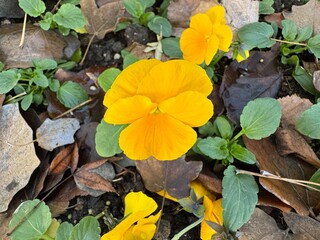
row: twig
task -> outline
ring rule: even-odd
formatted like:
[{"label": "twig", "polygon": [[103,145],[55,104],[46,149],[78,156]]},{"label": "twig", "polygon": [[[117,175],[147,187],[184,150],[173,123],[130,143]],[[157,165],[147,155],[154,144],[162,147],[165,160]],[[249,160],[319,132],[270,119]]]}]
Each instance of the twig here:
[{"label": "twig", "polygon": [[25,13],[24,18],[23,24],[22,31],[21,39],[19,45],[20,48],[23,48],[24,44],[25,36],[26,25],[27,17],[27,13]]},{"label": "twig", "polygon": [[6,100],[4,103],[5,104],[6,104],[13,100],[18,98],[27,94],[26,92],[23,92],[19,94]]},{"label": "twig", "polygon": [[51,13],[54,13],[58,8],[61,2],[61,0],[58,0],[58,1],[55,5],[51,11]]},{"label": "twig", "polygon": [[72,108],[61,114],[54,118],[52,119],[55,120],[62,117],[75,110],[76,109],[77,109],[93,101],[92,97],[91,99],[90,97],[89,99]]},{"label": "twig", "polygon": [[93,34],[90,39],[85,51],[85,53],[84,53],[82,58],[79,64],[81,66],[83,65],[87,55],[90,47],[96,35],[97,34]]}]

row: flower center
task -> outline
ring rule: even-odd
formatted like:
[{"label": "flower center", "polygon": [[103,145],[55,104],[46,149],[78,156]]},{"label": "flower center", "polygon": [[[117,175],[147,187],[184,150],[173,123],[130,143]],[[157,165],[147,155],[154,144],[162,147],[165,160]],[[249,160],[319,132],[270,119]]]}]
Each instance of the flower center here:
[{"label": "flower center", "polygon": [[163,113],[160,109],[158,105],[157,107],[150,112],[150,114],[158,114]]}]

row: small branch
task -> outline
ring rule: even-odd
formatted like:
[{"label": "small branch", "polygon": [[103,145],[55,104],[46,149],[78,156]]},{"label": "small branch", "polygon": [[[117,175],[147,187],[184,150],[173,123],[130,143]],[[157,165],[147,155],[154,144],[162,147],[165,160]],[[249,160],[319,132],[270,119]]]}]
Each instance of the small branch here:
[{"label": "small branch", "polygon": [[280,40],[275,38],[271,38],[269,39],[273,40],[277,42],[290,44],[303,46],[307,46],[307,44],[305,43],[292,42],[283,40]]},{"label": "small branch", "polygon": [[54,118],[52,119],[55,120],[62,117],[75,110],[93,101],[92,97],[91,99],[90,97],[89,99],[72,108],[61,114]]},{"label": "small branch", "polygon": [[4,103],[5,104],[6,104],[12,101],[13,100],[17,99],[18,98],[26,95],[28,93],[25,92],[23,92],[19,94],[6,100]]},{"label": "small branch", "polygon": [[58,8],[61,2],[61,0],[58,0],[58,1],[55,5],[51,11],[51,13],[55,13],[53,12],[57,11]]},{"label": "small branch", "polygon": [[87,46],[84,54],[79,64],[81,66],[82,66],[85,60],[88,53],[90,47],[96,35],[94,33],[91,37]]},{"label": "small branch", "polygon": [[23,24],[22,31],[21,39],[19,45],[20,48],[23,48],[24,44],[25,36],[26,25],[27,17],[27,13],[25,13],[24,18]]}]

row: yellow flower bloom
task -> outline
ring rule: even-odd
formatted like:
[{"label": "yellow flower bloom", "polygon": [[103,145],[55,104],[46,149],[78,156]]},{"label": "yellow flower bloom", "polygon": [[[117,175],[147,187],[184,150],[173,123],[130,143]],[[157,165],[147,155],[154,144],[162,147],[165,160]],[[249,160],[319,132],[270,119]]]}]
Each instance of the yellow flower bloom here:
[{"label": "yellow flower bloom", "polygon": [[220,199],[213,201],[209,198],[205,195],[204,198],[203,204],[205,208],[204,220],[202,221],[201,225],[200,236],[202,240],[211,240],[213,235],[217,232],[209,226],[206,221],[214,222],[222,226],[223,225],[223,221],[222,210],[223,212],[222,205],[222,199]]},{"label": "yellow flower bloom", "polygon": [[[100,240],[151,240],[155,234],[156,228],[155,224],[158,220],[160,216],[161,212],[159,212],[155,215],[148,216],[152,213],[157,209],[157,203],[151,198],[147,196],[141,192],[130,192],[125,198],[125,207],[124,220],[119,223],[116,227],[109,232],[103,235]],[[147,218],[145,217],[150,216]]]},{"label": "yellow flower bloom", "polygon": [[180,47],[183,54],[183,58],[197,64],[201,64],[204,60],[207,66],[212,60],[218,49],[222,51],[227,52],[229,48],[232,41],[232,31],[230,27],[226,25],[225,14],[225,9],[221,6],[215,6],[210,9],[204,14],[200,13],[193,16],[190,21],[190,27],[183,31],[180,41]]},{"label": "yellow flower bloom", "polygon": [[200,126],[204,124],[210,119],[213,114],[213,106],[211,101],[206,97],[212,92],[212,84],[205,71],[200,67],[184,60],[175,60],[163,62],[154,59],[152,60],[141,60],[129,66],[121,72],[104,98],[104,105],[108,108],[104,117],[105,121],[112,124],[130,124],[120,133],[119,143],[120,147],[129,158],[136,160],[144,160],[151,156],[159,160],[173,160],[185,154],[193,145],[196,141],[197,133],[191,128]]}]

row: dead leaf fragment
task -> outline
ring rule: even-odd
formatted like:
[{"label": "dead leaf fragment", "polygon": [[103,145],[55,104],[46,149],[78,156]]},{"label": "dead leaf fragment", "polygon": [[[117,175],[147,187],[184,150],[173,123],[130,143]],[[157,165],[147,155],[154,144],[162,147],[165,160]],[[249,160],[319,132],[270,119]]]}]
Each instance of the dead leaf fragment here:
[{"label": "dead leaf fragment", "polygon": [[315,88],[319,91],[320,91],[320,70],[318,70],[314,72],[313,75],[313,83]]},{"label": "dead leaf fragment", "polygon": [[37,141],[40,147],[49,151],[51,151],[55,148],[64,145],[73,143],[74,141],[73,135],[80,127],[79,121],[74,118],[63,118],[55,120],[46,119],[41,126],[37,129],[36,134]]},{"label": "dead leaf fragment", "polygon": [[33,137],[33,132],[27,124],[20,114],[18,103],[3,106],[0,112],[0,180],[1,178],[0,187],[0,213],[6,210],[13,196],[28,183],[30,177],[34,170],[36,169],[40,162],[35,152],[34,144],[32,143]]},{"label": "dead leaf fragment", "polygon": [[50,165],[48,174],[51,175],[58,175],[64,173],[69,167],[73,173],[76,169],[79,157],[77,144],[73,144],[75,145],[70,145],[63,149],[55,156]]},{"label": "dead leaf fragment", "polygon": [[202,168],[202,161],[193,161],[185,162],[185,155],[176,160],[170,161],[160,161],[152,157],[148,158],[147,160],[141,161],[136,161],[136,166],[143,179],[145,186],[148,190],[153,192],[157,192],[161,190],[165,190],[173,197],[180,199],[189,196],[190,193],[189,182],[197,178]]},{"label": "dead leaf fragment", "polygon": [[4,95],[6,94],[0,94],[0,109],[1,111],[2,106],[6,96]]}]

